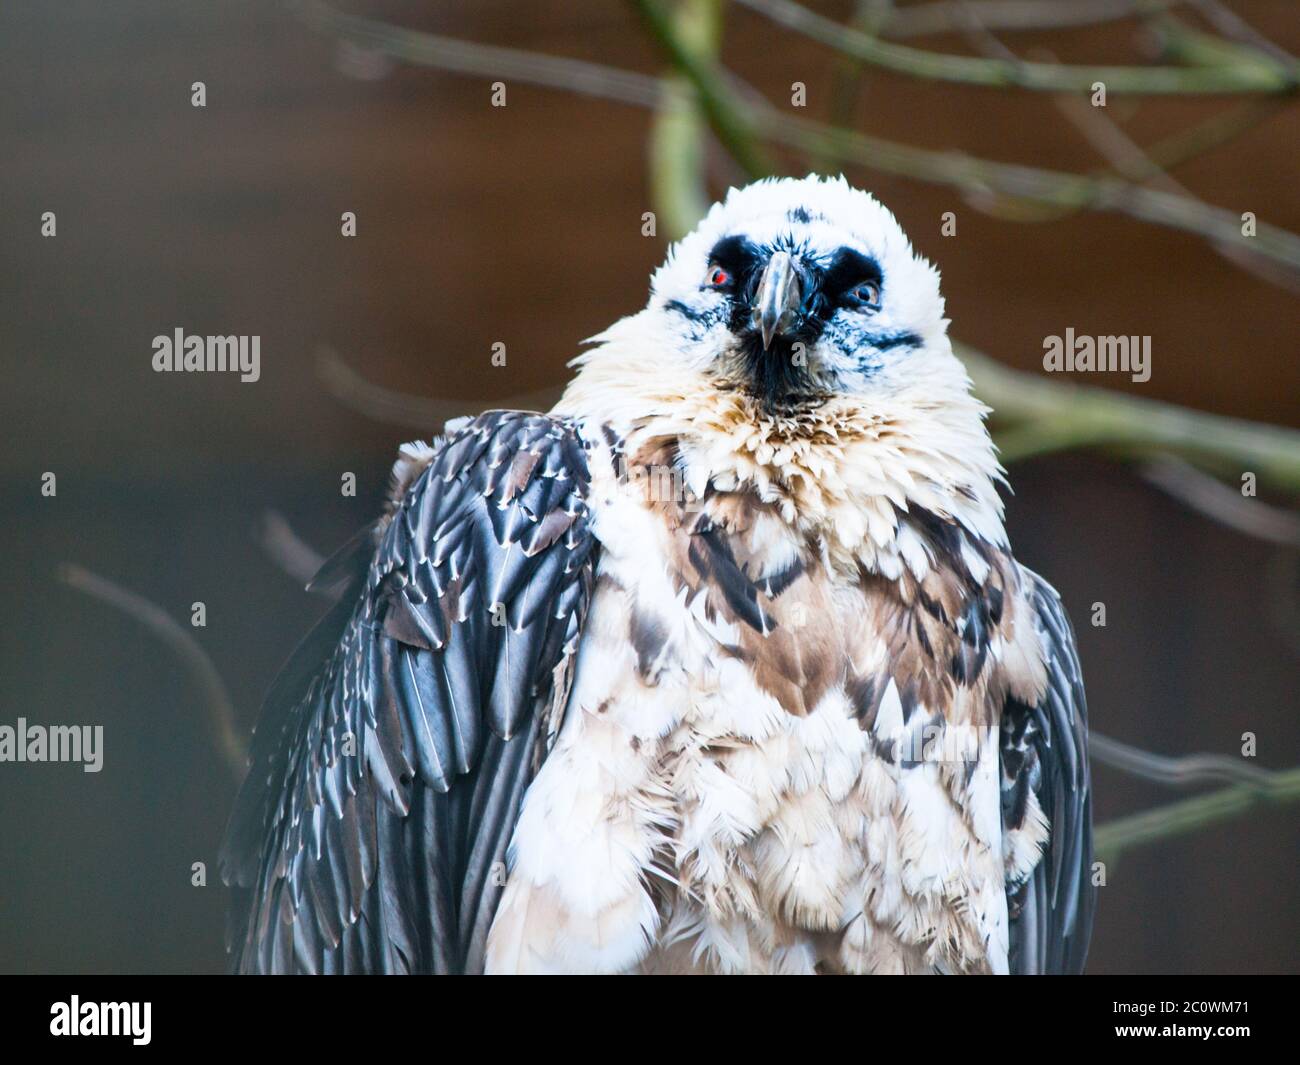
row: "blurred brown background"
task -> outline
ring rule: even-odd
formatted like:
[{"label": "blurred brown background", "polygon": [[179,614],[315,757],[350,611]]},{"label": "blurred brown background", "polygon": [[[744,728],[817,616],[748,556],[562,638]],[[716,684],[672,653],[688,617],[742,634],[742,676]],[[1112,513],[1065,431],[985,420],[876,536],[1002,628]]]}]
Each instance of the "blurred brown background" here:
[{"label": "blurred brown background", "polygon": [[[649,114],[619,105],[511,83],[506,109],[490,108],[488,81],[405,67],[365,81],[336,46],[271,2],[9,2],[0,9],[0,421],[0,585],[0,720],[105,725],[105,769],[95,776],[68,765],[0,765],[0,969],[7,971],[221,971],[224,898],[215,857],[233,787],[183,669],[138,624],[56,582],[55,565],[71,559],[149,597],[186,622],[194,600],[207,603],[208,628],[198,630],[248,726],[277,667],[322,607],[269,561],[252,536],[262,511],[277,507],[316,548],[329,551],[375,514],[395,448],[411,431],[366,420],[329,396],[314,373],[313,350],[326,342],[374,382],[485,407],[495,398],[562,382],[580,340],[641,305],[664,242],[641,236]],[[1013,466],[1008,526],[1021,558],[1057,583],[1077,623],[1095,728],[1156,751],[1237,753],[1245,730],[1258,733],[1259,764],[1279,768],[1298,763],[1294,558],[1194,515],[1105,458],[1072,454]],[[1220,413],[1300,425],[1295,297],[1230,265],[1193,237],[1096,214],[1047,225],[1017,225],[983,216],[953,191],[856,171],[943,271],[954,335],[1020,368],[1039,369],[1045,334],[1152,334],[1153,376],[1144,386],[1113,375],[1100,383]],[[1295,881],[1300,833],[1294,808],[1271,811],[1124,857],[1101,895],[1091,972],[1294,972],[1300,931]],[[864,131],[928,146],[1060,169],[1088,170],[1101,162],[1045,96],[952,88],[871,71],[856,119]],[[491,0],[380,4],[354,0],[347,9],[459,37],[660,72],[660,58],[625,5]],[[1290,104],[1236,142],[1176,171],[1201,198],[1300,231],[1296,186],[1300,112]],[[825,52],[734,6],[727,11],[725,62],[782,104],[794,80],[807,82],[810,114],[821,115],[832,68]],[[151,339],[174,330],[261,335],[262,380],[151,372]],[[1063,33],[1007,35],[1022,55],[1041,45],[1068,61],[1141,62],[1150,57],[1131,21]],[[1141,143],[1229,106],[1223,100],[1114,101],[1112,114]],[[1094,775],[1099,821],[1178,795],[1100,767]],[[1233,0],[1232,7],[1291,52],[1300,46],[1291,0]],[[970,53],[962,38],[929,38],[926,47]],[[360,235],[341,238],[339,214],[356,211]],[[509,368],[491,368],[492,342],[508,344]],[[208,887],[190,887],[192,862],[208,862]],[[40,237],[40,214],[57,212],[58,237]],[[42,472],[58,473],[58,497],[40,497]],[[1095,601],[1108,604],[1107,628],[1086,624]],[[958,214],[958,237],[939,236],[940,214]],[[207,108],[190,107],[190,84],[206,82]],[[338,492],[344,470],[358,474],[357,498]],[[819,9],[842,20],[852,5],[822,2]],[[717,162],[715,194],[731,173]]]}]

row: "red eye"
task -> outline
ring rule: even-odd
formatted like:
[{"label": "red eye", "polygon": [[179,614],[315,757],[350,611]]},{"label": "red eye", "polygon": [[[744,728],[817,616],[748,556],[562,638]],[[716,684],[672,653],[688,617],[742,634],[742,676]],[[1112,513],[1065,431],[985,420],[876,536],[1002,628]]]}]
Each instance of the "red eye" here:
[{"label": "red eye", "polygon": [[709,284],[716,287],[720,287],[727,284],[730,280],[730,276],[725,270],[715,267],[711,269],[709,276]]}]

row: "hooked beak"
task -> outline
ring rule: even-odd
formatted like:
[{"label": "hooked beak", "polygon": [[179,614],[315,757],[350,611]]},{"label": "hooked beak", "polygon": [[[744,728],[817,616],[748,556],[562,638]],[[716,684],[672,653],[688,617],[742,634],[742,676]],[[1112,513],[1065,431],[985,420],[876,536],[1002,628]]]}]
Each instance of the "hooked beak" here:
[{"label": "hooked beak", "polygon": [[802,296],[800,281],[790,255],[783,251],[776,251],[771,257],[761,277],[751,314],[753,325],[761,331],[764,351],[769,349],[773,336],[787,328],[792,322],[799,307]]}]

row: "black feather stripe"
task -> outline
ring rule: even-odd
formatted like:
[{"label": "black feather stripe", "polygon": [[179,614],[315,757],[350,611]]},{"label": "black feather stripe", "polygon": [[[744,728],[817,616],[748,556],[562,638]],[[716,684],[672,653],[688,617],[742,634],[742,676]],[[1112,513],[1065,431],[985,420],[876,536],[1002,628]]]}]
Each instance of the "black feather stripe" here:
[{"label": "black feather stripe", "polygon": [[759,585],[748,577],[736,560],[728,543],[714,528],[706,526],[696,530],[692,536],[687,556],[702,578],[717,588],[734,617],[765,634],[775,628],[775,622],[762,608],[758,600]]}]

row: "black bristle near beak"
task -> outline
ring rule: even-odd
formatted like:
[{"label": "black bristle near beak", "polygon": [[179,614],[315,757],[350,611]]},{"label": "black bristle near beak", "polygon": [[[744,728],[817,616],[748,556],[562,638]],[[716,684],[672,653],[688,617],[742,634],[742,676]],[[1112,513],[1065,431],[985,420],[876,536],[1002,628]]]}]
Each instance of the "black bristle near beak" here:
[{"label": "black bristle near beak", "polygon": [[808,366],[808,352],[822,330],[823,322],[815,312],[818,290],[816,274],[788,252],[777,250],[765,262],[757,263],[750,280],[749,295],[737,309],[735,328],[745,365],[748,390],[772,410],[786,408],[807,400],[815,390]]}]

